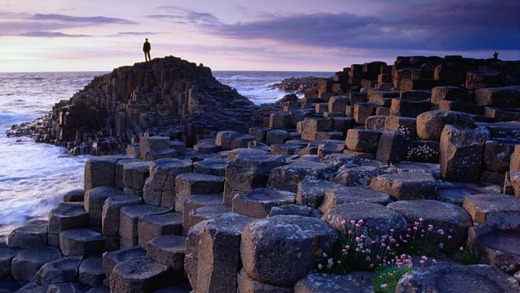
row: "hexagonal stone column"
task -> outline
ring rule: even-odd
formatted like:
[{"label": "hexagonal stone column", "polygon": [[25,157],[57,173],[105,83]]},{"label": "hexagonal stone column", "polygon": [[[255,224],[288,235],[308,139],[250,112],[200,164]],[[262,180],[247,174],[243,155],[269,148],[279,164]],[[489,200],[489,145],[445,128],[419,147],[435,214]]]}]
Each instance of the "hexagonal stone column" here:
[{"label": "hexagonal stone column", "polygon": [[175,271],[175,275],[183,276],[184,268],[185,247],[185,243],[186,237],[175,235],[162,235],[164,236],[159,236],[148,242],[146,249],[147,253],[147,257],[159,263],[166,265]]},{"label": "hexagonal stone column", "polygon": [[166,159],[160,159],[155,161],[151,162],[150,172],[150,176],[145,183],[143,193],[143,197],[145,202],[152,205],[168,207],[169,208],[173,208],[175,203],[175,178],[180,174],[191,172],[192,168],[192,160]]},{"label": "hexagonal stone column", "polygon": [[388,194],[397,200],[436,199],[436,180],[430,173],[418,172],[401,172],[394,174],[387,174],[378,176],[370,181],[370,188],[376,191],[383,192]]},{"label": "hexagonal stone column", "polygon": [[307,160],[297,160],[290,164],[272,169],[269,176],[268,187],[297,193],[298,183],[305,179],[331,179],[333,173],[335,169],[334,165],[315,162]]},{"label": "hexagonal stone column", "polygon": [[119,230],[120,242],[120,247],[125,248],[133,246],[138,244],[138,220],[140,216],[156,214],[161,214],[171,211],[165,207],[158,207],[150,205],[136,205],[134,206],[128,206],[121,208],[120,213],[120,226]]},{"label": "hexagonal stone column", "polygon": [[318,250],[328,251],[337,239],[337,233],[326,223],[318,219],[298,216],[275,216],[269,218],[257,220],[247,225],[242,233],[240,249],[240,254],[245,271],[249,277],[259,282],[282,287],[291,287],[300,279],[315,268],[318,260],[316,256]]},{"label": "hexagonal stone column", "polygon": [[3,278],[9,274],[10,274],[11,269],[11,265],[12,259],[16,256],[17,252],[17,250],[6,248],[4,247],[0,247],[0,278]]},{"label": "hexagonal stone column", "polygon": [[294,293],[336,293],[340,287],[342,292],[347,293],[369,293],[374,292],[371,280],[374,274],[375,273],[363,272],[355,272],[345,275],[337,275],[313,273],[307,275],[296,283],[294,287]]},{"label": "hexagonal stone column", "polygon": [[135,162],[133,163],[129,163],[124,165],[123,170],[123,180],[124,190],[125,194],[143,196],[143,189],[145,182],[146,178],[148,178],[150,173],[150,162]]},{"label": "hexagonal stone column", "polygon": [[137,259],[130,261],[122,262],[116,265],[110,279],[110,288],[111,292],[129,292],[140,293],[151,292],[166,285],[170,279],[169,268],[166,266],[151,260],[145,259]]},{"label": "hexagonal stone column", "polygon": [[79,282],[88,286],[93,287],[97,287],[102,285],[103,281],[106,277],[103,269],[103,261],[101,256],[97,255],[93,255],[84,258],[81,263],[78,270],[78,278]]},{"label": "hexagonal stone column", "polygon": [[100,226],[102,222],[102,212],[104,203],[107,198],[113,196],[118,196],[123,195],[122,191],[113,187],[105,186],[97,187],[87,191],[85,194],[85,198],[84,205],[85,210],[89,215],[89,223],[92,225]]},{"label": "hexagonal stone column", "polygon": [[171,213],[157,214],[152,214],[140,216],[138,219],[137,231],[138,233],[138,242],[139,246],[145,248],[148,242],[158,236],[165,235],[182,235],[182,215],[178,213],[169,212]]},{"label": "hexagonal stone column", "polygon": [[25,248],[42,247],[47,245],[48,241],[47,232],[48,234],[48,221],[33,221],[24,226],[15,229],[8,235],[7,240],[8,247],[15,248],[19,248],[23,249]]},{"label": "hexagonal stone column", "polygon": [[119,236],[120,218],[120,211],[122,207],[129,206],[138,205],[142,203],[142,198],[137,196],[127,195],[120,196],[115,196],[107,198],[103,206],[102,215],[102,232],[103,236],[117,237]]},{"label": "hexagonal stone column", "polygon": [[291,192],[286,192],[273,189],[263,188],[258,188],[246,194],[239,194],[234,197],[232,204],[232,211],[236,213],[255,218],[265,218],[270,212],[273,207],[292,204],[295,200],[295,194]]},{"label": "hexagonal stone column", "polygon": [[491,227],[502,230],[517,229],[520,227],[520,198],[512,196],[499,194],[474,194],[465,196],[463,202],[462,206],[470,215],[474,223]]},{"label": "hexagonal stone column", "polygon": [[520,231],[510,230],[505,231],[483,226],[478,226],[474,227],[470,227],[468,234],[468,246],[480,262],[497,267],[510,274],[514,272],[520,265],[520,246],[518,244],[520,240]]},{"label": "hexagonal stone column", "polygon": [[20,281],[30,281],[34,280],[34,276],[38,271],[44,264],[57,259],[60,259],[62,256],[60,252],[57,248],[53,247],[43,247],[39,248],[31,248],[18,251],[17,255],[12,259],[11,268],[11,274],[15,280]]},{"label": "hexagonal stone column", "polygon": [[113,271],[117,264],[127,261],[132,261],[140,259],[146,259],[146,251],[140,247],[135,246],[131,247],[113,251],[103,253],[102,258],[102,265],[104,272],[105,276],[110,280]]},{"label": "hexagonal stone column", "polygon": [[77,280],[78,274],[78,269],[81,262],[81,257],[77,256],[54,260],[43,265],[35,275],[35,281],[39,284],[45,286],[50,286],[51,284],[71,282]]},{"label": "hexagonal stone column", "polygon": [[193,194],[217,194],[223,192],[224,188],[224,177],[204,174],[194,173],[185,173],[177,176],[175,180],[175,188],[176,192],[175,199],[175,211],[183,213],[183,203],[186,198]]},{"label": "hexagonal stone column", "polygon": [[60,248],[64,256],[79,255],[87,255],[92,254],[101,253],[103,249],[103,238],[101,234],[98,229],[86,228],[79,228],[75,229],[71,229],[63,231],[59,235],[59,240]]},{"label": "hexagonal stone column", "polygon": [[55,208],[50,211],[48,216],[49,220],[48,227],[48,232],[52,234],[58,234],[63,231],[69,229],[82,227],[87,226],[89,222],[89,218],[87,213],[83,207],[83,205],[79,206],[72,205],[66,204],[68,205],[63,204]]},{"label": "hexagonal stone column", "polygon": [[340,185],[335,184],[325,192],[325,196],[321,205],[319,208],[324,214],[331,208],[338,205],[346,203],[363,202],[368,202],[380,204],[385,205],[391,202],[391,198],[388,194],[371,190],[366,188],[358,187],[351,187]]}]

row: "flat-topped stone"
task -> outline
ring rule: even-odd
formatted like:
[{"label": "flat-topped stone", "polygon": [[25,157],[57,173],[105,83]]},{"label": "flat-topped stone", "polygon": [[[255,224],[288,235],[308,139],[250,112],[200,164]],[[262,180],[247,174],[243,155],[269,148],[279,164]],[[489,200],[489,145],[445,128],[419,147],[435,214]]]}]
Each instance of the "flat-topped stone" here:
[{"label": "flat-topped stone", "polygon": [[222,176],[217,176],[205,174],[195,173],[185,173],[177,176],[175,180],[175,188],[176,192],[175,199],[175,211],[182,213],[184,212],[183,207],[183,203],[186,198],[193,194],[218,194],[224,192],[224,182],[225,178]]},{"label": "flat-topped stone", "polygon": [[234,150],[231,154],[230,152],[228,163],[226,167],[226,172],[224,188],[224,204],[231,206],[233,197],[237,194],[243,194],[249,192],[255,187],[265,187],[272,169],[281,166],[285,164],[285,157],[281,155],[267,154],[262,151],[248,149],[247,151],[241,150]]},{"label": "flat-topped stone", "polygon": [[494,267],[486,265],[471,265],[467,266],[450,264],[442,264],[414,270],[404,275],[399,281],[395,291],[400,293],[409,292],[413,293],[426,292],[501,292],[508,293],[519,292],[520,288],[518,282],[513,278]]},{"label": "flat-topped stone", "polygon": [[146,251],[140,247],[133,246],[131,247],[122,249],[103,253],[102,258],[102,265],[104,272],[105,276],[109,279],[111,279],[112,273],[117,264],[128,261],[132,261],[140,259],[146,259]]},{"label": "flat-topped stone", "polygon": [[357,167],[341,168],[334,179],[335,183],[347,186],[361,187],[368,186],[372,178],[377,176],[380,174],[381,168],[377,166],[355,166]]},{"label": "flat-topped stone", "polygon": [[317,208],[321,203],[325,195],[326,191],[332,187],[332,183],[328,181],[324,180],[317,180],[305,178],[298,185],[296,197],[296,203],[308,206],[312,208]]},{"label": "flat-topped stone", "polygon": [[232,211],[236,213],[255,218],[265,218],[270,212],[273,207],[292,204],[295,200],[295,194],[291,192],[282,191],[266,188],[258,188],[246,194],[237,194],[234,198],[232,204]]},{"label": "flat-topped stone", "polygon": [[[65,283],[60,283],[50,284],[47,288],[47,289],[46,293],[56,293],[75,292],[87,292],[88,288],[88,287],[85,286],[81,284],[74,282],[69,282]],[[89,290],[88,292],[91,293]]]},{"label": "flat-topped stone", "polygon": [[500,194],[490,194],[474,194],[465,196],[463,202],[462,206],[470,215],[474,223],[491,227],[501,230],[518,229],[520,228],[520,198],[512,196]]},{"label": "flat-topped stone", "polygon": [[60,259],[62,256],[60,252],[57,248],[53,247],[40,247],[36,248],[23,249],[17,252],[16,256],[12,259],[11,268],[11,274],[14,279],[18,281],[30,281],[34,280],[34,276],[38,271],[44,264],[57,259]]},{"label": "flat-topped stone", "polygon": [[271,170],[268,183],[268,187],[296,193],[299,182],[306,178],[315,179],[331,179],[335,169],[333,165],[315,162],[307,160],[297,160],[287,165],[275,168]]},{"label": "flat-topped stone", "polygon": [[145,259],[137,259],[135,260],[122,262],[116,265],[112,273],[110,280],[110,288],[111,292],[131,292],[140,293],[151,292],[156,289],[163,287],[168,283],[170,276],[168,266],[163,265],[151,260]]},{"label": "flat-topped stone", "polygon": [[[470,217],[465,210],[458,205],[432,200],[403,200],[391,203],[387,207],[398,212],[404,216],[410,226],[413,226],[415,222],[420,223],[419,229],[424,229],[429,231],[428,236],[432,236],[432,239],[427,239],[427,241],[434,241],[437,243],[442,243],[446,248],[456,250],[467,240],[467,229],[473,225]],[[440,229],[443,231],[441,236],[436,236]],[[427,229],[429,225],[433,225],[432,229]]]},{"label": "flat-topped stone", "polygon": [[251,278],[259,282],[276,286],[287,287],[292,286],[300,279],[315,268],[318,260],[316,255],[318,250],[327,252],[337,240],[337,233],[327,224],[319,219],[299,216],[276,216],[254,221],[247,225],[241,234],[240,253],[245,272]]},{"label": "flat-topped stone", "polygon": [[299,144],[284,143],[282,144],[271,144],[270,147],[271,151],[273,154],[286,155],[290,156],[296,154],[302,149],[305,147]]},{"label": "flat-topped stone", "polygon": [[78,281],[83,284],[92,287],[97,287],[102,285],[103,281],[106,277],[103,269],[103,258],[99,255],[92,255],[84,258],[81,263],[78,270]]},{"label": "flat-topped stone", "polygon": [[[240,266],[240,238],[245,226],[253,220],[252,218],[232,213],[227,213],[210,220],[202,222],[193,227],[188,235],[185,264],[185,269],[191,284],[195,292],[236,292],[237,284],[237,276]],[[196,247],[189,247],[193,242],[197,242]]]},{"label": "flat-topped stone", "polygon": [[193,171],[196,173],[201,173],[210,175],[221,176],[225,176],[225,169],[227,165],[227,161],[224,159],[207,159],[193,163]]},{"label": "flat-topped stone", "polygon": [[374,153],[376,152],[381,132],[372,130],[354,129],[348,129],[345,143],[348,150],[357,152]]},{"label": "flat-topped stone", "polygon": [[520,248],[518,244],[520,240],[520,231],[508,230],[497,230],[490,227],[480,226],[478,227],[470,227],[468,234],[468,245],[479,261],[483,263],[495,266],[510,274],[514,272],[520,265]]},{"label": "flat-topped stone", "polygon": [[138,218],[138,226],[137,230],[138,234],[138,243],[141,247],[145,248],[148,242],[158,236],[165,235],[182,235],[182,215],[178,213],[168,212],[169,213],[143,215]]},{"label": "flat-topped stone", "polygon": [[346,203],[363,202],[368,202],[380,204],[385,205],[391,202],[391,198],[388,194],[371,190],[366,188],[358,187],[349,187],[335,184],[334,186],[326,191],[324,199],[319,209],[324,213],[325,213],[331,208],[338,205]]},{"label": "flat-topped stone", "polygon": [[207,154],[214,153],[215,153],[221,150],[222,148],[216,144],[214,139],[202,139],[197,141],[197,144],[193,146],[194,149],[199,152]]},{"label": "flat-topped stone", "polygon": [[119,228],[120,243],[121,248],[131,247],[138,244],[138,218],[141,216],[153,214],[160,214],[165,213],[170,211],[170,209],[163,207],[159,207],[145,204],[145,205],[126,206],[120,209],[120,230]]},{"label": "flat-topped stone", "polygon": [[383,192],[388,194],[397,200],[433,199],[436,199],[436,180],[431,174],[422,172],[401,172],[394,174],[388,174],[380,175],[372,179],[370,183],[370,188],[376,191]]},{"label": "flat-topped stone", "polygon": [[80,265],[81,261],[81,256],[74,256],[72,257],[67,257],[49,262],[43,265],[35,275],[35,281],[39,284],[45,286],[49,286],[56,283],[64,283],[76,281],[78,278],[78,269]]},{"label": "flat-topped stone", "polygon": [[335,229],[342,233],[347,233],[351,221],[359,222],[358,221],[363,219],[363,224],[361,228],[362,233],[368,237],[375,239],[386,234],[390,234],[390,230],[393,229],[396,234],[404,231],[407,227],[407,223],[404,217],[399,213],[382,205],[373,203],[363,202],[357,202],[355,203],[349,203],[338,205],[329,209],[326,214],[323,215],[322,219],[331,225]]},{"label": "flat-topped stone", "polygon": [[416,117],[417,127],[417,134],[420,139],[426,140],[439,141],[441,136],[441,132],[446,124],[454,125],[458,127],[471,128],[475,128],[475,123],[471,117],[467,114],[460,112],[440,110],[436,110],[434,111],[429,111],[421,114]]},{"label": "flat-topped stone", "polygon": [[89,216],[89,223],[92,225],[100,226],[102,222],[102,212],[104,203],[107,198],[113,196],[118,196],[123,195],[122,191],[114,187],[106,186],[98,187],[86,191],[85,196],[84,207]]},{"label": "flat-topped stone", "polygon": [[75,229],[71,229],[60,232],[59,237],[59,245],[62,252],[64,256],[83,255],[87,255],[92,254],[101,253],[103,249],[103,237],[98,229],[88,228],[77,228]]},{"label": "flat-topped stone", "polygon": [[88,159],[85,164],[84,175],[84,191],[86,192],[91,189],[98,187],[105,186],[115,186],[115,167],[117,163],[124,156],[104,156],[100,157],[93,157]]},{"label": "flat-topped stone", "polygon": [[89,221],[88,215],[83,206],[60,205],[50,211],[48,217],[49,221],[48,226],[48,232],[50,233],[57,234],[65,230],[75,228],[83,227],[88,225]]},{"label": "flat-topped stone", "polygon": [[222,215],[223,214],[228,213],[232,211],[231,207],[226,206],[221,204],[211,205],[201,207],[191,210],[188,214],[187,222],[185,223],[183,228],[188,230],[195,225],[203,221],[212,219]]},{"label": "flat-topped stone", "polygon": [[190,214],[192,210],[202,207],[206,206],[217,205],[222,205],[222,194],[194,194],[186,198],[183,204],[184,205],[183,224],[183,235],[186,235],[188,231],[191,226],[190,221]]},{"label": "flat-topped stone", "polygon": [[155,238],[148,242],[146,249],[148,258],[153,260],[157,262],[168,266],[172,269],[178,273],[184,271],[185,243],[186,237],[175,235],[163,235]]},{"label": "flat-topped stone", "polygon": [[297,282],[294,287],[294,293],[335,293],[340,291],[346,293],[368,293],[375,292],[371,280],[374,274],[375,273],[363,272],[356,272],[345,275],[337,275],[314,273],[309,274]]},{"label": "flat-topped stone", "polygon": [[142,203],[142,198],[137,196],[131,195],[122,195],[120,196],[115,196],[107,198],[103,206],[102,215],[102,234],[105,236],[119,236],[120,218],[120,209],[126,206],[138,205]]},{"label": "flat-topped stone", "polygon": [[193,164],[191,160],[171,159],[161,159],[151,162],[150,169],[150,176],[146,181],[143,190],[143,199],[148,204],[166,207],[173,208],[175,203],[175,177],[180,174],[191,172]]},{"label": "flat-topped stone", "polygon": [[150,162],[134,162],[132,163],[128,163],[124,165],[123,170],[123,185],[126,193],[130,194],[141,195],[143,194],[143,188],[145,181],[149,176],[150,170]]},{"label": "flat-topped stone", "polygon": [[84,190],[82,189],[75,189],[67,192],[63,195],[63,202],[82,202],[84,199]]},{"label": "flat-topped stone", "polygon": [[21,227],[15,229],[8,235],[7,239],[7,243],[8,247],[15,248],[26,249],[24,248],[42,247],[47,245],[48,241],[47,237],[48,229],[48,221],[33,221]]},{"label": "flat-topped stone", "polygon": [[272,208],[268,216],[271,217],[281,215],[295,215],[307,217],[313,217],[320,218],[322,213],[318,210],[307,206],[294,204],[290,205],[280,206]]}]

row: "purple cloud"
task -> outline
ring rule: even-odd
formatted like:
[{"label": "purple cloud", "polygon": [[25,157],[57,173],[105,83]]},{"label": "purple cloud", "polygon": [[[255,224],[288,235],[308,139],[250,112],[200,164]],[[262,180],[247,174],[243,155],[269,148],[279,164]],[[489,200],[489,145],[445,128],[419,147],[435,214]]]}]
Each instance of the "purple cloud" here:
[{"label": "purple cloud", "polygon": [[31,20],[42,21],[56,21],[68,23],[89,24],[137,24],[136,22],[124,19],[107,17],[102,16],[84,17],[71,16],[67,15],[55,14],[36,14],[30,17]]},{"label": "purple cloud", "polygon": [[31,32],[26,32],[18,34],[16,35],[18,36],[31,37],[42,37],[51,38],[66,37],[70,38],[87,37],[93,37],[92,35],[78,34],[67,34],[59,32],[49,31],[29,31]]},{"label": "purple cloud", "polygon": [[182,8],[174,5],[169,5],[167,6],[161,6],[156,9],[158,9],[165,12],[161,14],[149,15],[148,14],[148,18],[158,19],[170,21],[176,23],[186,24],[209,25],[216,25],[221,24],[221,21],[211,13],[204,13]]}]

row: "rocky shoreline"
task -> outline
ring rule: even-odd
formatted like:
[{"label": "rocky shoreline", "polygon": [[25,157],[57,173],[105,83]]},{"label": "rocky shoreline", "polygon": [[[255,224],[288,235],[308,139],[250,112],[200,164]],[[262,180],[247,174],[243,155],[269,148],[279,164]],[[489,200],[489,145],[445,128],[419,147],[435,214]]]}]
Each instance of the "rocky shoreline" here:
[{"label": "rocky shoreline", "polygon": [[[354,64],[329,79],[322,79],[301,98],[290,94],[277,104],[258,109],[243,101],[237,105],[221,104],[220,113],[241,112],[236,121],[254,121],[250,124],[227,124],[228,128],[180,135],[163,135],[161,128],[139,129],[138,137],[127,143],[125,155],[93,157],[86,162],[84,186],[65,195],[63,202],[50,212],[47,221],[34,221],[13,231],[0,249],[0,289],[9,292],[49,292],[372,292],[382,290],[372,283],[373,274],[355,266],[346,268],[348,274],[334,275],[323,267],[341,266],[334,257],[339,243],[357,228],[361,231],[354,243],[367,239],[370,245],[391,244],[384,239],[404,239],[415,230],[434,228],[436,235],[446,235],[446,240],[430,239],[444,251],[444,256],[422,254],[401,260],[413,266],[398,282],[395,292],[483,292],[519,292],[520,270],[520,132],[520,94],[518,62],[467,59],[459,57],[397,57],[393,65],[377,62]],[[50,115],[44,128],[32,127],[32,133],[48,134],[37,129],[61,130],[63,141],[74,131],[73,122],[79,93],[69,106],[62,104],[54,109],[70,109],[64,115]],[[184,85],[183,115],[196,124],[193,108],[217,115],[209,104],[196,104]],[[465,265],[452,256],[461,247],[470,251],[478,264]],[[137,131],[128,124],[131,115],[110,124],[124,133]],[[139,102],[139,113],[152,113],[154,102]],[[134,103],[129,103],[117,115],[128,114]],[[51,116],[66,120],[55,125]],[[234,92],[222,85],[225,96]],[[90,109],[99,115],[99,103]],[[345,246],[343,254],[356,253]],[[141,101],[138,93],[131,101]],[[210,75],[198,74],[208,80]]]},{"label": "rocky shoreline", "polygon": [[316,87],[320,78],[316,77],[309,76],[307,77],[302,77],[298,78],[294,77],[284,79],[280,83],[276,83],[270,86],[271,89],[278,89],[289,93],[302,94],[306,91]]}]

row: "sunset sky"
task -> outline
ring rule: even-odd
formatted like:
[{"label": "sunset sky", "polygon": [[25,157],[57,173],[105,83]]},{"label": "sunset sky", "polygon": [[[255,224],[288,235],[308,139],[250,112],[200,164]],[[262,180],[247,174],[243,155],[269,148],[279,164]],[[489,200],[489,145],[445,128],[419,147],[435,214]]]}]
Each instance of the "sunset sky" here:
[{"label": "sunset sky", "polygon": [[490,58],[495,50],[500,53],[499,58],[505,60],[520,60],[520,1],[516,0],[263,0],[146,0],[0,0],[0,72],[66,71],[109,71],[113,68],[143,61],[142,44],[147,37],[152,45],[151,58],[172,55],[209,66],[214,70],[276,70],[299,71],[336,71],[351,64],[379,60],[393,62],[396,56],[425,55],[445,56],[454,54],[478,58]]}]

